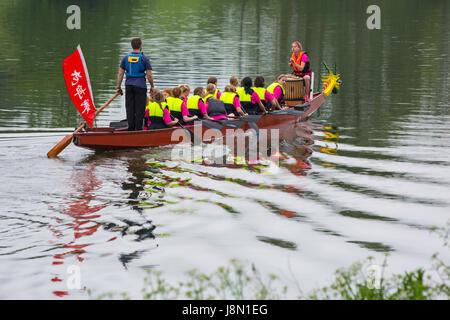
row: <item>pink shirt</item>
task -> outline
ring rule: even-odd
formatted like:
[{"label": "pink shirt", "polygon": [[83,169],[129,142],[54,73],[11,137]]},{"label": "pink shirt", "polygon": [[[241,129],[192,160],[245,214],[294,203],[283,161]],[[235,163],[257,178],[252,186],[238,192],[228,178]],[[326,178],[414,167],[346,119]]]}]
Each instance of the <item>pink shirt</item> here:
[{"label": "pink shirt", "polygon": [[277,99],[278,101],[281,98],[282,94],[282,90],[280,86],[277,86],[274,90],[273,97]]},{"label": "pink shirt", "polygon": [[266,102],[271,102],[274,98],[274,97],[267,89],[265,93],[265,98]]},{"label": "pink shirt", "polygon": [[257,93],[257,92],[254,91],[251,96],[251,103],[255,104],[261,101],[261,100],[259,96]]},{"label": "pink shirt", "polygon": [[238,95],[236,95],[233,101],[233,105],[236,109],[241,107],[240,102]]},{"label": "pink shirt", "polygon": [[205,114],[207,113],[207,107],[202,100],[199,100],[198,104],[198,108],[200,112],[200,113]]},{"label": "pink shirt", "polygon": [[229,118],[225,115],[218,115],[216,116],[212,116],[211,118],[215,120],[219,120],[223,119],[227,120]]},{"label": "pink shirt", "polygon": [[[309,59],[307,55],[305,54],[303,54],[301,58],[301,62],[309,62]],[[309,73],[305,73],[305,75],[310,75],[311,77],[311,72],[307,72]]]},{"label": "pink shirt", "polygon": [[172,121],[168,107],[166,107],[165,109],[164,107],[163,114],[163,119],[166,124],[170,123]]},{"label": "pink shirt", "polygon": [[181,106],[181,110],[183,118],[185,116],[189,116],[189,112],[187,108],[187,105],[186,100],[183,100],[183,102]]}]

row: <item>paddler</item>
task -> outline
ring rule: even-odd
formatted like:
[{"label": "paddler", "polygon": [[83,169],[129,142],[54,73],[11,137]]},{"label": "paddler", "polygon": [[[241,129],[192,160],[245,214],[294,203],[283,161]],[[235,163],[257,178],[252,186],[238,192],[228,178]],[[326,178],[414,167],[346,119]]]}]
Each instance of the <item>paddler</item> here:
[{"label": "paddler", "polygon": [[181,91],[180,87],[176,87],[171,90],[172,95],[166,98],[167,104],[171,115],[179,120],[179,122],[183,125],[193,121],[197,119],[197,116],[190,117],[189,112],[186,106],[186,102],[181,98]]},{"label": "paddler", "polygon": [[253,89],[258,95],[266,109],[270,109],[272,106],[272,109],[281,109],[281,107],[277,100],[265,87],[265,80],[263,76],[257,76],[254,81],[254,85]]},{"label": "paddler", "polygon": [[190,90],[190,86],[186,84],[181,84],[183,85],[179,85],[179,87],[181,90],[181,99],[185,102],[187,102],[188,97],[191,89]]},{"label": "paddler", "polygon": [[149,103],[146,108],[145,115],[145,129],[148,130],[157,129],[161,129],[171,127],[175,125],[179,122],[177,118],[175,118],[172,120],[169,109],[165,100],[164,94],[158,89],[154,89],[152,97]]},{"label": "paddler", "polygon": [[221,91],[217,89],[217,85],[218,81],[217,77],[213,76],[212,76],[208,78],[206,86],[208,86],[208,84],[214,84],[216,88],[215,92],[213,97],[216,99],[220,99]]},{"label": "paddler", "polygon": [[236,87],[231,85],[227,85],[224,91],[221,95],[219,99],[223,101],[225,105],[226,111],[229,117],[235,116],[237,112],[240,116],[243,116],[248,115],[242,110],[238,94],[236,92]]},{"label": "paddler", "polygon": [[238,90],[239,88],[239,81],[237,76],[232,76],[231,78],[230,76],[229,83],[229,84],[235,86]]},{"label": "paddler", "polygon": [[278,76],[276,80],[270,85],[267,87],[267,91],[275,98],[280,106],[284,103],[285,89],[284,87],[286,83],[287,76],[283,74]]},{"label": "paddler", "polygon": [[[204,98],[207,109],[208,116],[214,120],[223,120],[221,119],[227,120],[228,118],[225,107],[224,102],[213,97],[213,94],[209,94]],[[206,88],[207,92],[214,92],[216,88],[215,84],[209,83]]]},{"label": "paddler", "polygon": [[167,98],[172,97],[173,95],[172,90],[171,88],[167,88],[163,90],[163,94],[166,100],[167,103]]},{"label": "paddler", "polygon": [[150,94],[151,96],[154,86],[153,82],[152,67],[149,58],[142,53],[142,42],[140,38],[133,38],[131,41],[132,52],[126,55],[121,61],[118,76],[116,92],[122,94],[121,84],[123,79],[124,74],[126,74],[125,89],[125,103],[128,126],[128,131],[142,130],[143,126],[143,121],[145,113],[147,92],[146,76],[150,85]]},{"label": "paddler", "polygon": [[216,87],[217,86],[212,83],[208,83],[210,84],[207,84],[205,92],[206,95],[205,96],[203,99],[205,103],[206,103],[208,99],[212,97],[213,98],[218,99],[216,98],[215,98],[217,90]]},{"label": "paddler", "polygon": [[244,77],[241,81],[241,86],[236,91],[238,94],[241,105],[248,114],[253,115],[263,113],[267,113],[267,111],[264,104],[255,88],[252,88],[252,79],[249,77]]},{"label": "paddler", "polygon": [[188,98],[187,101],[187,108],[191,117],[196,116],[200,119],[204,119],[211,120],[207,113],[207,108],[204,102],[203,98],[206,96],[205,91],[202,87],[196,87],[194,90],[193,95]]},{"label": "paddler", "polygon": [[303,77],[305,85],[305,102],[309,102],[309,98],[311,75],[311,70],[309,58],[306,52],[304,52],[302,46],[299,41],[292,42],[292,55],[290,59],[289,66],[292,66],[294,69],[292,74],[299,77]]}]

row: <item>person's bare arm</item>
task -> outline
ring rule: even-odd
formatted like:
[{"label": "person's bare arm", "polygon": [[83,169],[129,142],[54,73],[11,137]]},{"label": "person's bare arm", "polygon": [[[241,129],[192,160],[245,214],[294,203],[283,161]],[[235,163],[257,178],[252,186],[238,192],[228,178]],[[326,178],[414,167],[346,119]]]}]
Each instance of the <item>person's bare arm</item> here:
[{"label": "person's bare arm", "polygon": [[119,68],[117,84],[117,88],[116,92],[122,94],[121,83],[122,83],[125,71],[124,69],[120,68]]},{"label": "person's bare arm", "polygon": [[172,126],[176,125],[176,123],[177,125],[179,121],[178,118],[174,118],[174,120],[171,120],[173,121],[167,123],[167,125]]},{"label": "person's bare arm", "polygon": [[264,114],[268,112],[267,111],[261,101],[258,101],[258,104],[260,108],[263,112]]},{"label": "person's bare arm", "polygon": [[299,71],[303,71],[304,65],[305,67],[305,62],[301,62],[300,65],[295,62],[294,59],[291,58],[290,60],[290,64],[291,66],[295,66],[295,68]]},{"label": "person's bare arm", "polygon": [[187,116],[183,116],[183,119],[185,123],[187,123],[198,119],[199,118],[195,115],[191,117]]},{"label": "person's bare arm", "polygon": [[275,98],[274,97],[271,101],[271,103],[274,109],[281,109],[281,106],[279,104],[277,99]]},{"label": "person's bare arm", "polygon": [[244,116],[248,114],[244,112],[241,107],[237,107],[236,110],[240,116]]},{"label": "person's bare arm", "polygon": [[213,118],[212,118],[206,113],[204,114],[203,115],[203,119],[208,120],[213,120]]}]

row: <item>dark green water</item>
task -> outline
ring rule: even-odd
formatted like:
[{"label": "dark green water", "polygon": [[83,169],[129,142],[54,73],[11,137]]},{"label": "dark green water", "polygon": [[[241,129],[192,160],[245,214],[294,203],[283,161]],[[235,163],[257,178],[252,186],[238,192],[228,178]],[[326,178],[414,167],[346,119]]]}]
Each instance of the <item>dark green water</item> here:
[{"label": "dark green water", "polygon": [[[444,1],[81,1],[81,30],[66,29],[67,8],[73,1],[4,0],[0,2],[0,145],[1,177],[0,192],[0,298],[51,298],[59,296],[86,298],[85,291],[67,289],[68,265],[80,266],[83,287],[101,292],[109,290],[128,291],[139,296],[144,269],[152,267],[164,271],[175,280],[192,267],[207,272],[235,258],[252,261],[266,272],[278,273],[287,283],[295,277],[306,289],[326,284],[335,269],[372,255],[382,262],[383,252],[390,252],[390,273],[427,265],[433,252],[448,262],[450,255],[438,235],[429,228],[446,228],[450,210],[450,113],[449,109],[450,31],[450,2]],[[172,163],[171,147],[131,152],[98,153],[70,146],[56,159],[46,159],[46,153],[77,124],[77,112],[67,94],[62,73],[62,60],[81,44],[89,71],[95,101],[99,106],[114,94],[119,61],[129,49],[129,40],[137,35],[143,38],[143,50],[151,59],[156,86],[162,89],[187,82],[192,88],[204,84],[210,75],[218,76],[220,89],[226,85],[230,76],[264,76],[269,83],[280,73],[287,73],[291,41],[300,40],[311,58],[316,90],[320,87],[320,75],[326,74],[321,62],[336,66],[344,81],[340,94],[329,97],[314,118],[296,131],[297,138],[280,141],[284,157],[276,169],[263,170],[236,166],[215,167],[199,163]],[[125,118],[124,99],[120,97],[99,115],[98,125]],[[373,3],[381,8],[381,30],[368,30],[366,8]]]}]

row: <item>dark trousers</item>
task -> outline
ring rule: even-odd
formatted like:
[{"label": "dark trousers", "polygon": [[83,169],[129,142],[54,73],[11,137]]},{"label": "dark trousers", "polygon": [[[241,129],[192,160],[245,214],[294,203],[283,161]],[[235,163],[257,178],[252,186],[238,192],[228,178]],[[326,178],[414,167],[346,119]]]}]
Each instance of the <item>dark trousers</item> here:
[{"label": "dark trousers", "polygon": [[141,88],[134,86],[128,85],[130,86],[125,86],[125,99],[126,113],[128,125],[128,131],[141,130],[143,129],[143,122],[145,114],[146,102],[146,94],[147,90],[145,88]]}]

